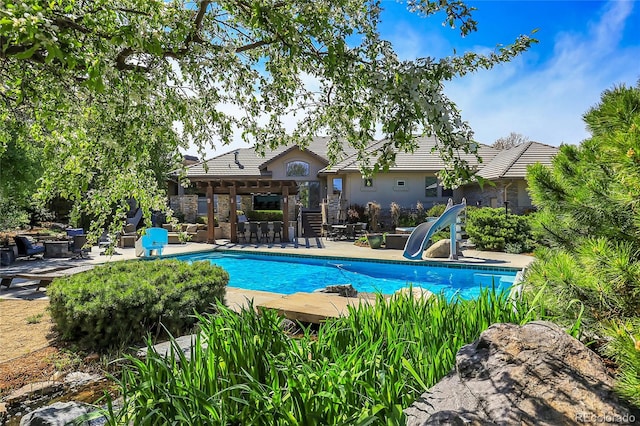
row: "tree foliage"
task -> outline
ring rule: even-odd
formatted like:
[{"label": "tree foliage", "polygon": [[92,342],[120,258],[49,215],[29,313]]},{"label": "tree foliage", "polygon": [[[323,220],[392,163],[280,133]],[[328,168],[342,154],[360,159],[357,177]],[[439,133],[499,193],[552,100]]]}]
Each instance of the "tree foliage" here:
[{"label": "tree foliage", "polygon": [[3,123],[5,131],[12,137],[7,142],[0,157],[0,230],[12,229],[27,225],[37,206],[33,201],[33,196],[37,189],[39,180],[42,175],[41,159],[42,151],[39,146],[21,144],[19,140],[25,129],[21,127],[19,123],[9,121]]},{"label": "tree foliage", "polygon": [[[281,1],[247,0],[234,1],[82,0],[4,0],[0,18],[0,121],[20,123],[25,129],[20,143],[41,146],[44,153],[42,199],[60,196],[75,201],[78,212],[101,211],[101,220],[121,219],[129,197],[135,197],[146,212],[161,206],[163,174],[172,168],[178,149],[193,143],[203,152],[205,146],[229,143],[236,129],[261,152],[292,141],[303,146],[315,134],[328,134],[330,160],[339,160],[344,142],[358,148],[366,174],[387,168],[393,161],[393,147],[410,151],[415,148],[414,134],[436,135],[441,143],[438,148],[449,167],[442,180],[447,184],[468,179],[471,174],[458,152],[475,152],[476,145],[470,143],[472,132],[454,104],[442,93],[443,81],[505,62],[529,47],[534,40],[525,35],[487,55],[469,54],[401,61],[378,32],[382,2],[361,0]],[[408,1],[407,6],[412,12],[426,17],[440,13],[449,27],[458,27],[463,36],[477,29],[469,7],[458,1]],[[364,151],[378,128],[390,139],[379,148],[377,164],[366,164]],[[297,112],[300,125],[289,135],[285,130],[282,116]],[[0,146],[6,145],[11,134],[0,127]]]},{"label": "tree foliage", "polygon": [[578,146],[562,146],[550,169],[538,165],[530,167],[527,177],[533,201],[541,208],[540,222],[551,248],[539,251],[528,276],[528,282],[534,292],[545,296],[541,300],[553,311],[562,317],[577,317],[584,308],[585,323],[594,327],[596,335],[602,335],[603,327],[612,338],[607,352],[621,365],[619,391],[635,404],[639,403],[637,395],[640,388],[640,331],[637,327],[640,322],[640,173],[640,83],[635,87],[620,86],[604,92],[600,102],[583,116],[593,136]]}]

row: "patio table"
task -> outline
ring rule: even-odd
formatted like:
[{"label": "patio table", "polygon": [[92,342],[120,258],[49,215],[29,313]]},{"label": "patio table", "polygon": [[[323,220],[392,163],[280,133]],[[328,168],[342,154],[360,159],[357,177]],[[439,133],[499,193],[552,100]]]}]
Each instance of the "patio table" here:
[{"label": "patio table", "polygon": [[341,224],[334,224],[336,225],[331,225],[331,229],[335,230],[336,234],[336,238],[342,238],[346,237],[346,233],[347,225]]},{"label": "patio table", "polygon": [[61,258],[72,257],[73,253],[69,251],[69,241],[65,240],[63,241],[44,241],[44,245],[45,249],[44,257],[51,258]]}]

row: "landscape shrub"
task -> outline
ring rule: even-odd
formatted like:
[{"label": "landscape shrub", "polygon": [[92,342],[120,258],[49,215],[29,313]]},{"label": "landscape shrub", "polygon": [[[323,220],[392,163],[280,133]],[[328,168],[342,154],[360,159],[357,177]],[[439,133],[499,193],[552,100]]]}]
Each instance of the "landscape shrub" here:
[{"label": "landscape shrub", "polygon": [[247,212],[247,217],[249,221],[283,221],[283,214],[282,210],[254,210]]},{"label": "landscape shrub", "polygon": [[395,202],[390,203],[390,208],[391,224],[392,228],[399,226],[399,221],[401,216],[402,210],[399,204]]},{"label": "landscape shrub", "polygon": [[614,321],[610,323],[605,330],[610,339],[608,343],[605,347],[605,354],[613,359],[620,366],[616,388],[626,399],[637,407],[640,407],[640,318],[636,317],[632,319],[624,321]]},{"label": "landscape shrub", "polygon": [[347,209],[347,222],[350,223],[366,222],[367,220],[366,207],[362,205],[358,204],[350,204]]},{"label": "landscape shrub", "polygon": [[0,230],[11,230],[27,226],[29,223],[29,213],[21,207],[19,207],[11,200],[0,196]]},{"label": "landscape shrub", "polygon": [[470,210],[467,215],[466,230],[468,235],[479,250],[497,251],[504,251],[508,248],[512,252],[530,252],[534,247],[533,234],[532,234],[529,216],[523,216],[512,214],[505,214],[505,210],[501,208],[481,208]]},{"label": "landscape shrub", "polygon": [[423,209],[415,209],[408,208],[400,210],[398,219],[397,226],[406,227],[416,226],[425,221],[426,219],[425,213]]},{"label": "landscape shrub", "polygon": [[427,209],[426,216],[429,217],[437,217],[441,216],[444,212],[446,208],[446,204],[436,204],[433,206],[428,210]]},{"label": "landscape shrub", "polygon": [[526,302],[510,300],[505,293],[485,288],[477,300],[447,299],[442,295],[417,300],[407,294],[387,300],[380,296],[374,305],[365,304],[349,308],[349,315],[323,324],[315,335],[306,330],[303,336],[294,339],[286,336],[281,319],[274,310],[267,310],[258,315],[250,308],[238,314],[221,306],[217,315],[200,316],[201,331],[188,359],[179,348],[167,357],[156,354],[151,347],[146,359],[131,358],[131,365],[125,368],[120,383],[123,404],[121,410],[108,413],[110,424],[143,424],[151,418],[159,424],[174,424],[176,419],[189,419],[191,424],[291,425],[406,424],[403,409],[453,369],[457,351],[464,345],[473,341],[490,325],[497,322],[524,323],[534,318]]},{"label": "landscape shrub", "polygon": [[180,211],[174,211],[173,214],[173,218],[175,218],[178,223],[184,223],[185,221],[185,216],[184,212]]},{"label": "landscape shrub", "polygon": [[418,223],[415,217],[413,217],[410,215],[401,215],[398,220],[398,222],[397,226],[402,227],[412,227],[417,225]]},{"label": "landscape shrub", "polygon": [[207,262],[195,262],[191,264],[172,259],[167,260],[116,262],[98,266],[90,271],[54,281],[48,288],[51,315],[62,337],[93,348],[120,348],[125,345],[143,342],[148,333],[155,335],[162,333],[164,328],[173,334],[179,334],[189,330],[195,323],[194,312],[210,312],[214,303],[223,300],[228,279],[228,272]]}]

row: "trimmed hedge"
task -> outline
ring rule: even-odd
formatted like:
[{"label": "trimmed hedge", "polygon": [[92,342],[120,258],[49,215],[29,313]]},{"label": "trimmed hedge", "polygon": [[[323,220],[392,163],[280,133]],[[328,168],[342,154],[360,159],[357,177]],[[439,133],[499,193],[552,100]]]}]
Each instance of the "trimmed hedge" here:
[{"label": "trimmed hedge", "polygon": [[491,251],[506,251],[514,253],[518,253],[531,251],[535,245],[531,229],[529,217],[512,214],[506,215],[504,208],[490,208],[486,207],[477,209],[468,209],[467,216],[466,231],[468,235],[473,241],[477,249]]},{"label": "trimmed hedge", "polygon": [[160,335],[167,331],[174,335],[178,335],[189,330],[196,322],[194,312],[202,313],[211,312],[217,300],[223,301],[229,277],[226,271],[207,262],[197,262],[190,264],[173,259],[165,260],[120,262],[102,265],[90,271],[54,281],[48,288],[51,316],[63,338],[94,348],[120,348],[126,345],[144,342],[147,334]]}]

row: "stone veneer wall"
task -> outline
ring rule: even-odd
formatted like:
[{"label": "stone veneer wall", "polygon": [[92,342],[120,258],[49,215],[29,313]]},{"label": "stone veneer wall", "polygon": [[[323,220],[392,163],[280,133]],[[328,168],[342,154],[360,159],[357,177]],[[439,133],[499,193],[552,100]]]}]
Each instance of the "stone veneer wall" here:
[{"label": "stone veneer wall", "polygon": [[169,197],[169,201],[170,207],[174,212],[181,212],[185,218],[185,222],[190,223],[195,223],[198,215],[198,195],[175,195]]},{"label": "stone veneer wall", "polygon": [[[220,224],[229,220],[230,202],[229,195],[219,194],[217,196],[217,209],[215,213],[219,224]],[[224,234],[224,229],[223,232]]]},{"label": "stone veneer wall", "polygon": [[230,239],[231,229],[231,224],[228,222],[219,222],[219,226],[221,230],[221,236],[220,238],[226,239]]}]

